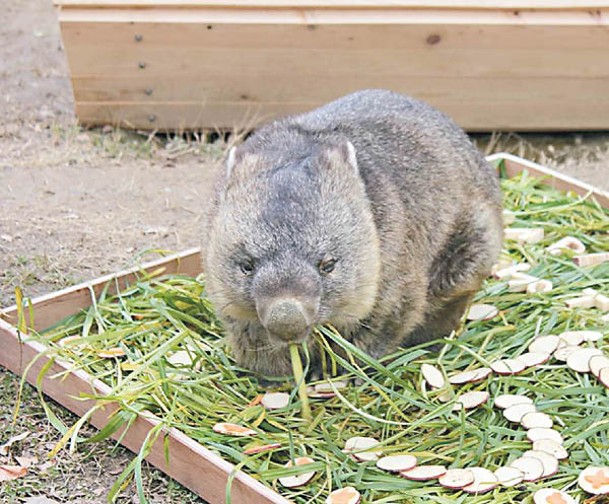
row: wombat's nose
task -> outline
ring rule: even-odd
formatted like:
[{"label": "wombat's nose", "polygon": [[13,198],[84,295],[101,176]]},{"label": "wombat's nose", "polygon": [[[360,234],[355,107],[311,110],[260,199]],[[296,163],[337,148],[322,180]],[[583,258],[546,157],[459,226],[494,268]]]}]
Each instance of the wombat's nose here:
[{"label": "wombat's nose", "polygon": [[282,340],[290,342],[298,340],[305,336],[310,326],[311,322],[302,303],[294,299],[278,299],[263,307],[259,307],[258,311],[262,323],[269,332]]}]

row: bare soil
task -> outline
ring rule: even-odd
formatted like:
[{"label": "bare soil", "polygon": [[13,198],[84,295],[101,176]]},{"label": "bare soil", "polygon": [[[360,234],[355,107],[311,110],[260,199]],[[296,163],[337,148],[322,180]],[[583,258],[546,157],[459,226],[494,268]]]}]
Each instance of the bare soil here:
[{"label": "bare soil", "polygon": [[[78,127],[74,114],[68,69],[53,8],[48,0],[0,0],[3,21],[0,25],[0,307],[14,303],[14,287],[20,285],[28,296],[35,296],[130,266],[134,258],[155,250],[178,251],[200,245],[203,206],[210,194],[212,178],[224,149],[222,144],[178,137],[161,138],[115,130],[111,127],[85,131]],[[18,377],[0,369],[0,444],[19,432],[31,432],[29,437],[15,445],[12,455],[29,454],[39,458],[26,477],[6,484],[0,490],[0,503],[24,502],[27,497],[43,495],[60,502],[101,504],[120,471],[130,462],[131,454],[107,442],[73,454],[60,452],[52,467],[43,468],[49,452],[60,436],[47,420],[34,389],[26,385],[16,423],[12,419],[17,397]],[[475,135],[476,142],[484,152],[509,151],[543,163],[609,190],[609,133],[574,133],[555,135]],[[153,503],[194,502],[203,501],[151,468],[146,471],[146,489]],[[123,492],[120,502],[139,502],[131,485]],[[52,409],[69,424],[75,418],[56,404]],[[0,465],[8,460],[0,455]]]}]

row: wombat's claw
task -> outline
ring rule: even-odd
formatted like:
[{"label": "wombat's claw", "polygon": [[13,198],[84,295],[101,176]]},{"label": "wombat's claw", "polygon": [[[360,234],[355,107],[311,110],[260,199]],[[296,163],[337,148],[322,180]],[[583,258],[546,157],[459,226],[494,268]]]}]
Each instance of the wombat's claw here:
[{"label": "wombat's claw", "polygon": [[262,388],[267,389],[272,388],[272,387],[277,384],[273,381],[265,378],[257,378],[258,386]]},{"label": "wombat's claw", "polygon": [[314,370],[310,372],[308,377],[308,381],[321,381],[323,378],[323,374],[322,376],[321,370]]},{"label": "wombat's claw", "polygon": [[264,389],[268,389],[280,387],[291,381],[293,379],[289,376],[264,376],[256,374],[250,374],[249,377],[253,382],[257,383],[258,387]]}]

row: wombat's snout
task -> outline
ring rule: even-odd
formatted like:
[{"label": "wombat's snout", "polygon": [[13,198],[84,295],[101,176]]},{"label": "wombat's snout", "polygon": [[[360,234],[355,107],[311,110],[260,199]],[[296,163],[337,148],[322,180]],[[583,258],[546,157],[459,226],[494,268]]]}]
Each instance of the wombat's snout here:
[{"label": "wombat's snout", "polygon": [[301,341],[306,337],[315,318],[316,310],[312,303],[302,302],[293,298],[277,298],[264,302],[257,304],[258,315],[262,324],[274,338],[287,342]]}]

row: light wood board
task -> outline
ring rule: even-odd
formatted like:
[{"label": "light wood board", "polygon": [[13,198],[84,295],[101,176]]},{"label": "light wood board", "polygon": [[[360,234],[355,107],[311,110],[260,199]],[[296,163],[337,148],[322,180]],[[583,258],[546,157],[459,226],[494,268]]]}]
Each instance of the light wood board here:
[{"label": "light wood board", "polygon": [[[202,101],[185,103],[127,102],[77,102],[77,111],[81,121],[91,124],[97,123],[119,125],[123,127],[151,129],[168,133],[199,128],[202,124],[211,129],[235,129],[241,131],[247,130],[281,116],[303,112],[322,104],[320,103],[273,103],[262,104],[234,103],[224,102],[213,106]],[[508,130],[514,129],[523,131],[556,129],[556,123],[580,124],[580,129],[603,129],[609,115],[609,102],[581,104],[575,103],[558,107],[549,112],[547,103],[527,102],[524,107],[518,108],[512,103],[497,103],[491,100],[473,103],[474,102],[459,101],[456,97],[454,101],[436,103],[437,108],[454,117],[461,117],[460,125],[471,131]]]},{"label": "light wood board", "polygon": [[244,0],[240,1],[220,0],[77,0],[55,0],[55,4],[67,7],[97,7],[111,5],[121,6],[125,8],[140,7],[175,6],[217,7],[238,8],[249,7],[272,8],[351,8],[355,7],[375,9],[401,8],[420,9],[438,8],[443,9],[464,9],[468,10],[477,9],[520,9],[533,10],[537,9],[550,10],[576,10],[609,7],[609,2],[605,0],[586,0],[580,2],[576,0],[410,0],[312,0]]},{"label": "light wood board", "polygon": [[366,88],[387,88],[420,98],[452,116],[462,126],[472,131],[509,130],[586,130],[609,129],[609,2],[579,4],[559,1],[532,2],[529,9],[519,10],[519,1],[477,1],[464,10],[466,2],[366,2],[321,1],[239,2],[216,1],[204,2],[142,1],[130,3],[62,0],[58,9],[71,74],[79,120],[84,124],[112,124],[141,129],[227,129],[250,122],[252,110],[265,121],[281,116],[308,110],[353,91]]}]

